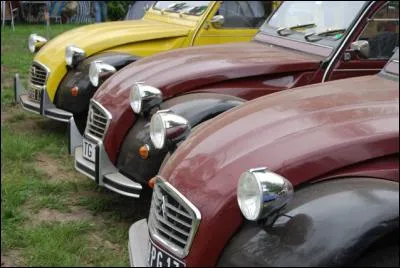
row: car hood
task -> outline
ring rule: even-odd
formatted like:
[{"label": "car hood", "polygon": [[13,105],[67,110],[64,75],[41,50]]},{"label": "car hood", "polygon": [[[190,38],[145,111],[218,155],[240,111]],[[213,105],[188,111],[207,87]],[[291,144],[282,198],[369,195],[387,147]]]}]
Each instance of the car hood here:
[{"label": "car hood", "polygon": [[[95,94],[93,98],[104,106],[113,116],[105,143],[111,159],[115,159],[115,154],[111,148],[118,148],[122,138],[133,123],[134,116],[129,104],[129,92],[135,82],[144,82],[161,90],[165,99],[172,97],[179,94],[223,81],[253,76],[268,76],[276,73],[304,71],[318,68],[321,57],[304,54],[296,53],[289,50],[255,42],[240,43],[194,47],[165,52],[149,57],[141,59],[127,66],[105,81]],[[113,128],[118,125],[117,134]],[[125,129],[120,128],[124,124]]]},{"label": "car hood", "polygon": [[[49,40],[38,52],[35,56],[34,60],[38,61],[48,67],[51,72],[60,72],[65,74],[67,70],[65,63],[65,48],[70,44],[76,45],[86,51],[86,56],[90,56],[99,52],[115,47],[135,42],[172,37],[184,36],[188,34],[190,27],[164,22],[146,18],[141,20],[134,20],[115,22],[98,23],[80,27],[66,32],[59,35],[53,39]],[[50,81],[54,78],[51,75],[48,82],[48,86],[56,87],[59,81]]]},{"label": "car hood", "polygon": [[117,98],[125,101],[134,82],[142,82],[160,89],[164,93],[164,98],[168,98],[180,93],[208,85],[231,79],[237,79],[243,77],[274,74],[274,73],[291,72],[316,69],[323,58],[294,52],[290,50],[256,42],[245,42],[241,43],[235,43],[185,48],[161,53],[137,61],[127,66],[115,74],[102,85],[100,90],[95,94],[95,98],[105,104],[113,102]]},{"label": "car hood", "polygon": [[[210,254],[220,251],[223,244],[240,225],[242,218],[236,200],[236,184],[241,173],[251,168],[265,167],[286,177],[295,185],[300,184],[339,168],[366,160],[397,153],[399,145],[399,98],[398,81],[393,81],[376,75],[340,80],[286,91],[253,100],[220,115],[211,122],[200,127],[185,141],[181,144],[162,169],[160,175],[185,196],[200,210],[203,223],[196,238],[201,242],[195,244],[194,252]],[[202,236],[215,238],[218,243],[210,249],[205,246]],[[232,222],[229,226],[211,223],[228,219]],[[201,265],[192,263],[188,260],[189,265]]]}]

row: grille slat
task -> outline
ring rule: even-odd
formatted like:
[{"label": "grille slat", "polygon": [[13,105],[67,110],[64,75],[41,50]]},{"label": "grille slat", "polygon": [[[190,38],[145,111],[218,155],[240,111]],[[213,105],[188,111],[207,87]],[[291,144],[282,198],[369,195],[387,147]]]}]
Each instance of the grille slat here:
[{"label": "grille slat", "polygon": [[[156,228],[161,231],[165,234],[171,238],[172,238],[184,245],[186,244],[187,240],[185,240],[177,236],[170,231],[166,229],[161,225],[158,225]],[[153,214],[153,218],[154,220],[154,216]]]},{"label": "grille slat", "polygon": [[[185,231],[182,229],[177,227],[171,223],[167,220],[162,218],[159,213],[155,212],[155,215],[156,219],[164,224],[177,232],[178,232],[187,237],[188,237],[190,232],[189,232]],[[190,231],[191,225],[189,228],[189,231]],[[166,217],[168,217],[167,215]]]},{"label": "grille slat", "polygon": [[197,229],[200,219],[200,214],[196,208],[185,198],[168,185],[158,178],[153,191],[152,201],[149,216],[149,223],[150,232],[154,238],[160,242],[173,253],[182,258],[187,255]]},{"label": "grille slat", "polygon": [[[191,218],[190,220],[190,224],[186,222],[171,214],[167,214],[167,217],[170,218],[175,221],[189,228],[191,228]],[[158,205],[157,203],[156,206]],[[159,208],[158,206],[157,208]]]},{"label": "grille slat", "polygon": [[100,137],[103,135],[102,132],[96,131],[95,129],[91,128],[90,127],[89,132],[91,132],[93,134],[98,135]]},{"label": "grille slat", "polygon": [[111,120],[111,118],[108,114],[107,111],[98,104],[92,100],[91,104],[90,104],[87,122],[86,129],[86,133],[94,137],[99,139],[103,139],[107,129],[109,121]]},{"label": "grille slat", "polygon": [[42,66],[34,62],[31,67],[30,72],[30,82],[34,85],[43,87],[46,83],[47,77],[48,74],[46,69]]}]

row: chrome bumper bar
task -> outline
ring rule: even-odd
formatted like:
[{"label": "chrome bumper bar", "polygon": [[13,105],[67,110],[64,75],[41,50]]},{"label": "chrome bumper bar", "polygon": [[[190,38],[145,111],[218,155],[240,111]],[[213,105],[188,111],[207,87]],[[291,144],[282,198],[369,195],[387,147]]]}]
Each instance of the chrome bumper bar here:
[{"label": "chrome bumper bar", "polygon": [[118,170],[110,160],[106,152],[102,143],[97,143],[95,151],[96,153],[96,159],[95,163],[87,160],[83,157],[82,146],[78,146],[75,150],[75,169],[81,173],[85,175],[95,181],[98,185],[103,186],[119,194],[126,196],[135,198],[139,198],[142,190],[142,185],[139,183],[133,181],[119,172]]},{"label": "chrome bumper bar", "polygon": [[20,102],[23,108],[28,111],[38,114],[51,119],[69,124],[69,153],[72,154],[77,146],[82,143],[82,137],[79,132],[76,126],[72,113],[58,108],[50,101],[47,90],[43,89],[41,93],[40,102],[35,102],[30,100],[28,94],[22,92],[26,91],[22,85],[18,74],[15,74],[14,81],[14,85],[15,99],[16,103]]},{"label": "chrome bumper bar", "polygon": [[143,267],[147,266],[146,259],[148,256],[148,249],[149,235],[147,223],[146,219],[142,219],[132,224],[129,230],[129,236],[128,247],[130,263],[130,267]]}]

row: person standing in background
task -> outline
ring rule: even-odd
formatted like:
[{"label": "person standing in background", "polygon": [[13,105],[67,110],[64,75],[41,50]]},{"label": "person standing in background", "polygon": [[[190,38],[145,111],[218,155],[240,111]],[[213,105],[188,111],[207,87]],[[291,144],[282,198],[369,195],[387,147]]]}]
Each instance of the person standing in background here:
[{"label": "person standing in background", "polygon": [[94,1],[95,6],[95,14],[96,22],[102,22],[107,20],[107,1]]}]

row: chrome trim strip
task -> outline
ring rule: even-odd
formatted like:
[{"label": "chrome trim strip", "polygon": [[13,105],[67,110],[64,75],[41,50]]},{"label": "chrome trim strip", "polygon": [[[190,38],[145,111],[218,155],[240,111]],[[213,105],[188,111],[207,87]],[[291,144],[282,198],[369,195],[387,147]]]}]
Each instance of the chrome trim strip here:
[{"label": "chrome trim strip", "polygon": [[125,192],[122,191],[109,185],[110,184],[104,184],[105,187],[112,191],[122,195],[125,196],[126,196],[134,198],[139,198],[140,196],[140,194],[136,194]]},{"label": "chrome trim strip", "polygon": [[[189,252],[200,224],[201,218],[201,214],[199,210],[184,196],[176,189],[164,179],[158,175],[156,177],[155,187],[160,187],[170,195],[174,198],[179,200],[183,202],[183,204],[179,202],[180,205],[186,206],[190,209],[189,213],[192,212],[192,224],[189,237],[188,238],[185,247],[182,249],[177,247],[169,241],[165,240],[162,236],[158,235],[153,226],[154,222],[150,220],[152,218],[149,218],[149,231],[151,238],[158,242],[166,248],[170,250],[172,253],[180,258],[183,258],[187,256]],[[158,186],[162,184],[164,186]],[[151,217],[151,210],[150,215]],[[153,197],[152,200],[153,203]]]},{"label": "chrome trim strip", "polygon": [[40,104],[36,102],[30,101],[30,99],[28,95],[27,94],[24,94],[20,95],[20,101],[23,108],[24,109],[27,111],[35,113],[40,115]]},{"label": "chrome trim strip", "polygon": [[337,71],[378,71],[378,72],[382,69],[335,69],[335,73]]},{"label": "chrome trim strip", "polygon": [[[90,105],[98,106],[97,107],[98,109],[104,112],[107,118],[107,121],[102,138],[99,138],[88,133],[88,127],[89,117],[87,120],[84,134],[94,140],[100,142],[102,142],[106,134],[110,123],[112,119],[112,116],[110,112],[106,109],[98,102],[93,99],[89,100],[91,101]],[[90,111],[90,107],[89,105],[89,109]]]},{"label": "chrome trim strip", "polygon": [[342,42],[336,50],[328,65],[324,74],[321,82],[324,83],[329,72],[340,53],[343,48],[352,35],[355,30],[358,26],[362,20],[364,18],[365,14],[369,12],[372,6],[376,1],[372,1],[365,9],[353,27],[346,36]]}]

